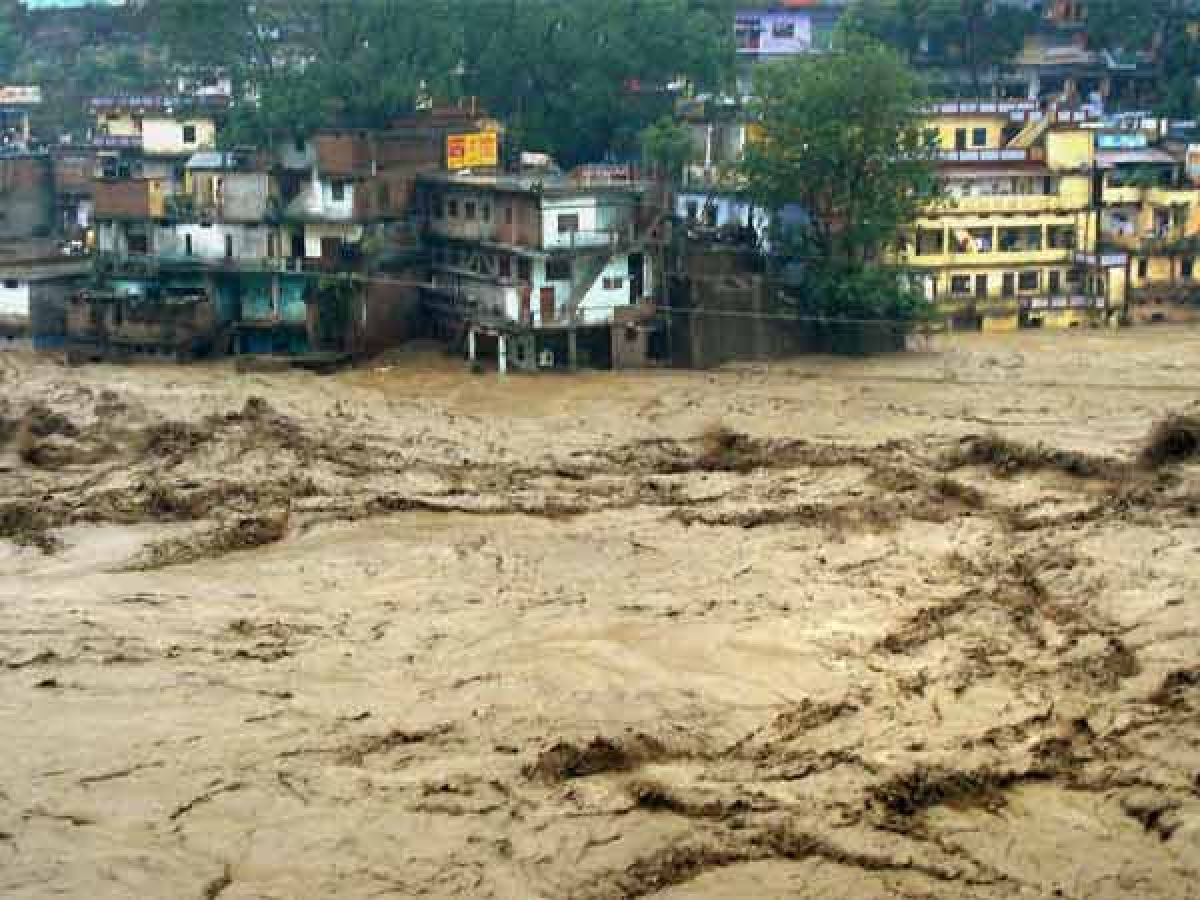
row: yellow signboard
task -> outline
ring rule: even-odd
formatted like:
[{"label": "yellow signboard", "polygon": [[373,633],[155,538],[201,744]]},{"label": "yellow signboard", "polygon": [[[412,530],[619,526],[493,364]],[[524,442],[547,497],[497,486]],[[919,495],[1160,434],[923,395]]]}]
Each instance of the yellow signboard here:
[{"label": "yellow signboard", "polygon": [[480,167],[494,167],[498,165],[498,135],[494,132],[482,132],[464,135],[452,135],[447,137],[447,168],[451,170]]}]

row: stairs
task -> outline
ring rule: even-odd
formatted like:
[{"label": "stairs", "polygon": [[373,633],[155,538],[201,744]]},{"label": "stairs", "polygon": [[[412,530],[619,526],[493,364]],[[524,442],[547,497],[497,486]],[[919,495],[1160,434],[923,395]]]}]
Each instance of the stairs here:
[{"label": "stairs", "polygon": [[626,256],[643,252],[671,211],[663,207],[648,228],[643,229],[640,236],[629,245],[618,250],[585,256],[581,258],[565,308],[565,318],[570,322],[576,322],[583,301],[613,257],[618,252]]},{"label": "stairs", "polygon": [[1032,120],[1018,133],[1008,145],[1008,149],[1018,149],[1027,150],[1033,147],[1044,135],[1048,129],[1053,119],[1053,114],[1047,114],[1038,119]]}]

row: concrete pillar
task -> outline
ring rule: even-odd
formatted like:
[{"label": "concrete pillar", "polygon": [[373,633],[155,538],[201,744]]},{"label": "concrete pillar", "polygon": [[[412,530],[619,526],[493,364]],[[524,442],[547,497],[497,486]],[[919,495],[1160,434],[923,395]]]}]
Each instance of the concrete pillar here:
[{"label": "concrete pillar", "polygon": [[576,371],[578,367],[578,358],[577,335],[575,328],[568,329],[568,366],[571,371]]},{"label": "concrete pillar", "polygon": [[468,360],[473,363],[475,362],[477,357],[476,334],[475,330],[473,328],[468,331],[467,344]]},{"label": "concrete pillar", "polygon": [[505,375],[507,372],[507,338],[504,334],[500,334],[497,339],[498,355],[498,370],[500,375]]}]

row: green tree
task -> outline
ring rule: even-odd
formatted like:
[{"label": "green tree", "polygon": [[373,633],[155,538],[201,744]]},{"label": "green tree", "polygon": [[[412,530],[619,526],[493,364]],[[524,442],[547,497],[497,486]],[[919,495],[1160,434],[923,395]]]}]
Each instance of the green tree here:
[{"label": "green tree", "polygon": [[14,8],[4,5],[0,5],[0,82],[6,81],[13,75],[20,47],[20,41]]},{"label": "green tree", "polygon": [[679,77],[704,88],[717,86],[731,73],[733,0],[353,0],[159,0],[150,11],[156,32],[182,65],[226,67],[241,93],[251,87],[258,99],[234,109],[231,133],[244,140],[306,133],[319,124],[380,125],[412,110],[421,96],[443,99],[478,96],[488,110],[507,121],[518,145],[553,153],[567,164],[613,156],[636,158],[641,130],[671,110],[675,97],[664,88]]},{"label": "green tree", "polygon": [[889,2],[874,0],[859,0],[848,12],[843,27],[847,30],[867,35],[900,51],[910,63],[921,62],[939,66],[956,65],[969,71],[974,92],[980,94],[984,72],[1009,62],[1020,52],[1026,36],[1034,27],[1036,19],[1032,13],[1018,7],[994,3],[989,0],[896,0]]},{"label": "green tree", "polygon": [[681,178],[684,167],[691,161],[695,153],[695,139],[687,126],[676,122],[669,117],[664,117],[645,129],[640,136],[644,160],[660,177],[669,182],[677,181]]},{"label": "green tree", "polygon": [[156,31],[180,63],[200,68],[216,66],[228,70],[234,81],[237,98],[231,115],[230,135],[235,141],[268,143],[276,139],[304,135],[322,125],[357,127],[384,126],[395,118],[411,114],[426,93],[445,96],[454,93],[452,72],[462,53],[456,0],[355,0],[354,4],[325,0],[213,0],[200,4],[185,0],[162,0],[154,13]]},{"label": "green tree", "polygon": [[756,204],[772,212],[775,222],[784,206],[798,205],[807,215],[790,237],[807,267],[810,292],[828,313],[843,315],[871,314],[908,318],[919,310],[919,300],[901,289],[898,275],[885,264],[886,253],[895,243],[900,227],[913,220],[935,188],[935,138],[924,126],[918,111],[926,100],[919,79],[897,52],[864,38],[842,36],[834,52],[824,57],[803,57],[762,67],[756,74],[752,115],[763,136],[748,146],[740,171]]},{"label": "green tree", "polygon": [[552,153],[567,165],[613,156],[632,159],[638,155],[641,130],[671,111],[675,97],[664,88],[680,77],[703,89],[720,86],[731,74],[733,55],[733,1],[727,0],[496,0],[488,3],[460,0],[463,5],[465,92],[479,95],[490,110],[510,123],[515,140],[526,147]]}]

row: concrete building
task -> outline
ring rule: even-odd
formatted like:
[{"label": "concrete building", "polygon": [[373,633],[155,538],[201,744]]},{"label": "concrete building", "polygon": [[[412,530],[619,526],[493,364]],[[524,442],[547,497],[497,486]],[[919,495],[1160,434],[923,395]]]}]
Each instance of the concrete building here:
[{"label": "concrete building", "polygon": [[1129,316],[1134,322],[1193,321],[1200,317],[1200,273],[1197,269],[1197,259],[1200,255],[1200,186],[1186,168],[1186,149],[1163,142],[1153,142],[1153,133],[1124,130],[1097,133],[1097,168],[1101,185],[1100,239],[1103,251],[1127,256],[1126,278],[1129,288]]},{"label": "concrete building", "polygon": [[[419,302],[417,287],[425,273],[405,271],[403,232],[410,217],[416,175],[445,165],[447,132],[477,127],[477,116],[439,110],[382,131],[324,131],[278,148],[278,152],[201,150],[179,159],[177,140],[207,142],[207,130],[177,128],[135,129],[123,112],[115,117],[100,103],[97,116],[105,122],[104,141],[131,144],[100,155],[94,182],[97,262],[107,286],[85,300],[97,315],[79,321],[104,321],[102,336],[109,346],[146,346],[148,328],[130,332],[126,324],[136,319],[145,325],[153,315],[179,316],[182,303],[194,312],[193,328],[209,325],[215,333],[195,344],[221,352],[298,354],[372,352],[409,337]],[[97,337],[80,334],[79,343],[87,350]],[[149,145],[162,155],[146,153]],[[170,160],[169,172],[159,163]]]},{"label": "concrete building", "polygon": [[1044,113],[1023,102],[966,101],[939,105],[929,111],[929,125],[938,132],[942,148],[939,174],[944,196],[929,207],[903,236],[898,260],[919,279],[950,327],[989,330],[1015,330],[1020,327],[1069,327],[1106,322],[1120,314],[1125,304],[1125,258],[1099,255],[1098,213],[1093,192],[1096,158],[1094,131],[1083,128],[1080,113]]},{"label": "concrete building", "polygon": [[35,347],[59,347],[65,330],[66,299],[90,271],[89,260],[66,255],[55,228],[55,199],[51,157],[45,154],[27,154],[19,156],[0,156],[0,347],[33,339]]},{"label": "concrete building", "polygon": [[578,171],[575,176],[434,174],[420,178],[431,267],[431,302],[468,333],[470,346],[483,334],[495,340],[502,370],[509,364],[524,369],[585,362],[602,368],[627,357],[613,351],[611,337],[618,320],[636,328],[634,311],[653,296],[656,276],[652,247],[666,214],[651,203],[649,186],[626,178]]},{"label": "concrete building", "polygon": [[33,149],[33,137],[31,121],[32,113],[42,104],[42,94],[39,86],[0,86],[0,153],[23,153]]}]

